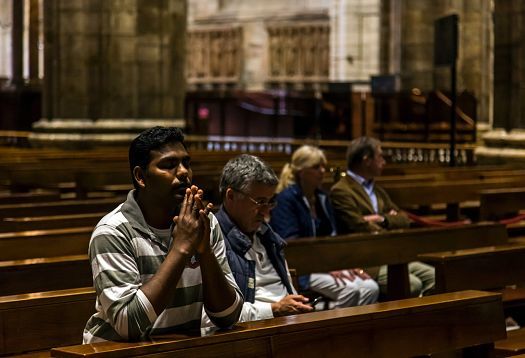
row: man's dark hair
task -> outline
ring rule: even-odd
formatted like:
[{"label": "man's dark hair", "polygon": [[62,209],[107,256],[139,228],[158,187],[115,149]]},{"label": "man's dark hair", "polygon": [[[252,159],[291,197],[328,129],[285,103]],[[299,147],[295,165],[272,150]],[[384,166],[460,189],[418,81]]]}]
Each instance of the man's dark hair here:
[{"label": "man's dark hair", "polygon": [[347,165],[348,169],[356,168],[358,166],[362,163],[365,157],[371,158],[375,156],[377,148],[381,145],[380,141],[374,138],[366,137],[360,137],[351,141],[348,147],[346,156],[347,160]]},{"label": "man's dark hair", "polygon": [[131,143],[129,149],[129,162],[132,181],[136,189],[138,189],[138,185],[135,180],[132,172],[137,165],[146,173],[151,158],[150,153],[153,150],[158,150],[165,145],[173,143],[181,143],[186,148],[184,141],[184,134],[180,128],[172,127],[166,127],[156,126],[141,132]]}]

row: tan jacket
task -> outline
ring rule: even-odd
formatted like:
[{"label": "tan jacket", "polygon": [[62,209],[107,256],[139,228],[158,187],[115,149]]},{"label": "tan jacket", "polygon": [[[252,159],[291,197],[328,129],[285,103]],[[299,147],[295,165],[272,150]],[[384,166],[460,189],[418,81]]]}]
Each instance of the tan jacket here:
[{"label": "tan jacket", "polygon": [[381,225],[367,222],[363,219],[363,216],[375,214],[371,201],[364,188],[351,177],[345,176],[340,179],[331,189],[330,197],[333,205],[337,224],[337,230],[339,234],[358,232],[369,232],[409,227],[410,223],[410,219],[402,213],[395,215],[388,214],[392,209],[399,212],[399,208],[392,202],[386,191],[376,184],[374,188],[378,203],[378,214],[384,216],[386,220],[385,224]]}]

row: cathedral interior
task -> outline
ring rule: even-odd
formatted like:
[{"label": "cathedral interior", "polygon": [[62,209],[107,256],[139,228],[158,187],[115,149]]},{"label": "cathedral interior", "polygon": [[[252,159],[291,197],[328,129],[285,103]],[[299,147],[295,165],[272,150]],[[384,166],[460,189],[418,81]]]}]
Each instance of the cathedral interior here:
[{"label": "cathedral interior", "polygon": [[[25,357],[236,356],[321,356],[325,354],[360,357],[505,357],[525,352],[525,226],[525,0],[0,0],[0,356],[21,354]],[[324,220],[327,237],[292,237],[286,248],[284,275],[290,281],[320,272],[339,272],[350,267],[388,267],[387,293],[374,304],[238,323],[207,338],[180,332],[141,342],[114,342],[80,345],[87,321],[101,301],[95,292],[90,245],[97,224],[144,192],[154,199],[143,200],[165,227],[153,227],[135,204],[151,235],[165,235],[165,252],[173,247],[180,206],[171,196],[138,190],[135,174],[143,169],[129,164],[128,145],[138,134],[154,126],[183,128],[184,140],[161,145],[185,155],[172,172],[184,166],[186,197],[191,183],[203,190],[193,207],[194,237],[211,237],[207,208],[201,212],[196,202],[220,204],[226,200],[218,185],[225,164],[235,156],[248,153],[261,157],[277,175],[291,162],[291,154],[308,143],[327,157],[305,169],[321,172],[306,207],[308,225]],[[370,220],[381,230],[406,214],[407,227],[381,231],[336,233],[328,214],[317,220],[322,205],[314,194],[331,192],[338,183],[354,178],[373,211],[357,218]],[[362,137],[377,138],[373,161],[384,166],[381,176],[356,176],[346,155],[350,141]],[[435,268],[435,291],[428,295],[410,296],[409,264],[420,260]],[[230,195],[266,213],[256,219],[266,224],[278,202],[274,187],[263,201],[231,186]],[[114,325],[142,324],[147,332],[168,309],[154,310],[145,293],[131,309],[147,314],[148,323],[120,320]],[[197,269],[200,258],[214,262],[200,243],[176,269]],[[167,256],[148,252],[136,260],[152,271],[137,276],[151,278]],[[380,215],[375,185],[398,206]],[[173,285],[173,290],[201,294],[204,280],[198,270],[194,287]],[[199,323],[203,298],[176,307],[197,307],[189,323]],[[122,260],[110,247],[107,253],[108,277],[118,276],[109,264]],[[224,258],[219,285],[231,273]],[[214,311],[217,321],[234,311]],[[121,292],[119,285],[101,291]],[[234,305],[244,305],[236,292]],[[251,245],[259,233],[251,230]]]},{"label": "cathedral interior", "polygon": [[[480,161],[505,161],[502,148],[510,150],[513,158],[521,158],[523,110],[523,5],[518,0],[443,0],[428,2],[413,0],[290,0],[280,1],[196,0],[120,1],[85,0],[63,1],[25,0],[0,0],[0,130],[28,132],[32,146],[97,146],[99,142],[129,141],[129,134],[156,124],[182,126],[187,134],[210,136],[347,140],[363,135],[371,135],[385,141],[440,143],[454,142],[475,145]],[[440,26],[450,19],[448,28]]]}]

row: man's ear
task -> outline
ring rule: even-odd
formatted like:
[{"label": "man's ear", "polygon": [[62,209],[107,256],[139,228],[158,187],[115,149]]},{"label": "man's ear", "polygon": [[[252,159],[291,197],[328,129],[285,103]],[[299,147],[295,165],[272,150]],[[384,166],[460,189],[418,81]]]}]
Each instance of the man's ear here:
[{"label": "man's ear", "polygon": [[231,188],[228,188],[225,193],[224,200],[225,201],[229,201],[233,200],[234,192],[235,191]]},{"label": "man's ear", "polygon": [[133,170],[133,178],[140,188],[144,188],[146,186],[145,179],[145,174],[141,167],[139,166],[135,166]]}]

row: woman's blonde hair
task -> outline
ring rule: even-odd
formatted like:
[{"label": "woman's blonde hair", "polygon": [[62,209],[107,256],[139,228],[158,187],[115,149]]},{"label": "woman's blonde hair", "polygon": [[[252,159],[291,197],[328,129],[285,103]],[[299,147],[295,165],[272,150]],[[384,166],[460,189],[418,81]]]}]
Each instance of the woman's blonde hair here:
[{"label": "woman's blonde hair", "polygon": [[276,191],[278,193],[296,182],[298,172],[306,168],[310,168],[320,164],[326,167],[327,161],[324,152],[320,149],[316,147],[308,145],[304,145],[293,152],[290,163],[286,163],[281,171],[280,178]]}]

